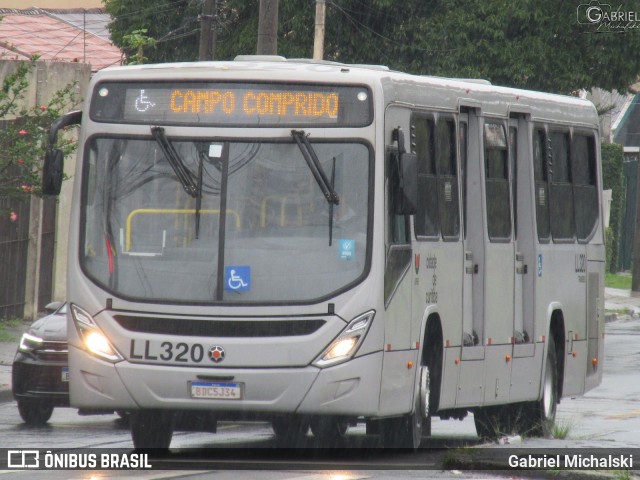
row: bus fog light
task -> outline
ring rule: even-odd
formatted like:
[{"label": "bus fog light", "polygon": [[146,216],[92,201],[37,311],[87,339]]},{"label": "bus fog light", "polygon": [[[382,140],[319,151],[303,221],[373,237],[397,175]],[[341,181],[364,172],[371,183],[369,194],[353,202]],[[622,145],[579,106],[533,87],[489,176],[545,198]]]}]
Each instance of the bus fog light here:
[{"label": "bus fog light", "polygon": [[354,356],[362,342],[373,320],[375,313],[374,311],[369,311],[353,319],[341,333],[322,353],[313,363],[313,365],[322,368],[338,364],[346,361]]},{"label": "bus fog light", "polygon": [[91,315],[76,305],[72,304],[71,311],[75,326],[82,341],[84,349],[88,352],[97,357],[114,363],[124,358],[117,352],[108,339],[96,324]]}]

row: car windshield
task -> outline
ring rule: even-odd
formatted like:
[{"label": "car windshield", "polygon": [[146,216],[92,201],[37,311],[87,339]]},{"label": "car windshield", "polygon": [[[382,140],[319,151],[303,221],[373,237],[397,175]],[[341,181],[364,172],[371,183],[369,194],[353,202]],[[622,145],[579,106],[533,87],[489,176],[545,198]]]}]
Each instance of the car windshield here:
[{"label": "car windshield", "polygon": [[167,147],[157,138],[93,138],[90,142],[86,159],[83,197],[82,260],[83,270],[96,282],[124,298],[172,302],[217,303],[258,302],[263,303],[312,302],[355,284],[365,275],[369,247],[367,239],[370,198],[371,151],[363,142],[311,142],[312,148],[339,198],[337,206],[327,200],[296,142],[249,142],[170,139]]}]

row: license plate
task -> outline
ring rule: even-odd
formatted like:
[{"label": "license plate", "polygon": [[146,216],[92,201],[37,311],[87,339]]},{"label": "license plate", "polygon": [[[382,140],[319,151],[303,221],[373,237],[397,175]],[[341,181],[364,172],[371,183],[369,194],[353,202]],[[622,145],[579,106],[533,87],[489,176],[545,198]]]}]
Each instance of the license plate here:
[{"label": "license plate", "polygon": [[242,400],[244,383],[229,383],[207,382],[190,382],[190,393],[192,398],[212,399],[231,400]]},{"label": "license plate", "polygon": [[61,373],[61,381],[64,382],[69,382],[69,371],[68,367],[63,367]]}]

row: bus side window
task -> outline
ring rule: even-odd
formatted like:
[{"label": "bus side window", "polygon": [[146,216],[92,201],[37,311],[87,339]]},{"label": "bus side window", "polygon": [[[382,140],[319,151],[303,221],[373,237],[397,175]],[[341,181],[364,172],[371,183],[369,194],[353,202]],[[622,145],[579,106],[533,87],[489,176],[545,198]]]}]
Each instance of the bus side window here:
[{"label": "bus side window", "polygon": [[491,241],[504,241],[511,239],[511,220],[508,159],[507,141],[504,126],[497,123],[485,122],[484,139],[486,197],[487,219],[488,234]]},{"label": "bus side window", "polygon": [[387,148],[386,170],[387,222],[387,251],[384,281],[384,296],[385,306],[387,306],[403,276],[412,258],[410,233],[409,214],[398,213],[399,198],[397,190],[398,175],[397,171],[398,167],[397,158],[399,154],[397,146]]},{"label": "bus side window", "polygon": [[436,171],[435,136],[434,119],[414,113],[412,120],[413,131],[415,136],[415,151],[418,162],[418,199],[417,212],[414,218],[415,237],[428,237],[437,241],[440,234],[440,220],[438,206],[438,189]]},{"label": "bus side window", "polygon": [[550,208],[551,232],[553,240],[562,242],[573,241],[574,237],[574,218],[572,176],[570,161],[569,142],[569,132],[553,131],[550,135],[552,169],[550,189]]},{"label": "bus side window", "polygon": [[533,133],[533,151],[535,190],[536,210],[536,221],[539,241],[545,243],[549,242],[550,238],[549,211],[548,165],[546,143],[546,134],[543,128],[536,128]]},{"label": "bus side window", "polygon": [[467,143],[468,139],[468,126],[466,122],[460,122],[459,129],[459,145],[461,169],[462,200],[463,206],[464,237],[467,238],[467,182],[466,175],[467,169],[468,147]]},{"label": "bus side window", "polygon": [[460,227],[458,197],[457,161],[456,150],[456,131],[454,118],[439,118],[437,124],[437,162],[438,188],[442,238],[446,241],[458,241]]},{"label": "bus side window", "polygon": [[578,241],[587,241],[595,228],[598,217],[598,199],[595,138],[591,135],[574,134],[571,152],[573,172],[573,184],[575,203],[575,222]]}]

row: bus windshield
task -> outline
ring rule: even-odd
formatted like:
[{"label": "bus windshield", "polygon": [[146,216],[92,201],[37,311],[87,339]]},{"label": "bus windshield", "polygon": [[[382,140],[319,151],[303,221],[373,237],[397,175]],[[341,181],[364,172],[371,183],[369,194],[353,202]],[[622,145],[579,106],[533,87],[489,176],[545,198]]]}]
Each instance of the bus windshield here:
[{"label": "bus windshield", "polygon": [[81,231],[83,248],[80,256],[83,269],[91,279],[117,296],[134,300],[174,303],[302,303],[316,301],[354,285],[365,276],[370,246],[368,238],[372,152],[363,142],[311,142],[321,167],[329,175],[340,201],[338,205],[329,204],[296,142],[189,139],[169,139],[171,154],[154,138],[118,138],[97,136],[89,141],[85,160]]}]

